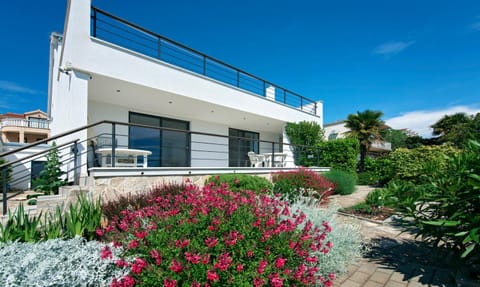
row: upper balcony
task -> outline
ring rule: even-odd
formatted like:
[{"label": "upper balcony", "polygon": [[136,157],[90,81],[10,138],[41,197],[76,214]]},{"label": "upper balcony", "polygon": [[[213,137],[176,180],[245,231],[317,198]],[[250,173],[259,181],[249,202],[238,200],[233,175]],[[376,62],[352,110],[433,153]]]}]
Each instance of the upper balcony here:
[{"label": "upper balcony", "polygon": [[0,120],[0,127],[4,128],[7,127],[16,127],[24,128],[45,129],[49,129],[49,121],[44,119],[29,119],[9,118],[5,118]]},{"label": "upper balcony", "polygon": [[256,76],[179,43],[94,7],[91,7],[90,24],[91,29],[90,33],[92,37],[99,39],[141,54],[170,64],[209,78],[254,94],[275,102],[297,109],[312,115],[317,116],[321,114],[321,110],[317,111],[317,102],[302,96]]}]

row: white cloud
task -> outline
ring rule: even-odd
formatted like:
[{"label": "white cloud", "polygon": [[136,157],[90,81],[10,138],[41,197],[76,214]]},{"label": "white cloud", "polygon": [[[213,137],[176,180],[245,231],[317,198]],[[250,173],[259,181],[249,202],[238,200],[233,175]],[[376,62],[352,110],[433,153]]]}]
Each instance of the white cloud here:
[{"label": "white cloud", "polygon": [[0,90],[1,90],[13,93],[33,94],[43,94],[43,92],[28,88],[29,87],[25,87],[13,82],[0,80]]},{"label": "white cloud", "polygon": [[406,42],[399,41],[397,42],[390,42],[384,43],[376,47],[372,52],[376,54],[387,56],[392,56],[401,52],[409,47],[415,43],[414,41]]},{"label": "white cloud", "polygon": [[410,129],[418,133],[423,137],[432,137],[432,130],[430,126],[446,115],[450,115],[456,113],[462,112],[468,114],[475,114],[480,112],[480,108],[473,108],[465,106],[457,106],[439,110],[432,110],[428,111],[422,110],[408,112],[400,116],[394,117],[386,120],[386,124],[395,129],[399,129],[406,128]]}]

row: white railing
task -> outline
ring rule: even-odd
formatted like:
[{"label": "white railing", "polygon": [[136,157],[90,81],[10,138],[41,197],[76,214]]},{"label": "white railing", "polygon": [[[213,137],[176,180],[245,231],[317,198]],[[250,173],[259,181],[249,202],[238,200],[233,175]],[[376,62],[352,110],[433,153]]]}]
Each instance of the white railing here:
[{"label": "white railing", "polygon": [[0,126],[3,127],[11,126],[20,127],[32,128],[47,129],[49,128],[49,121],[47,120],[29,120],[25,119],[9,118],[5,118],[0,121]]}]

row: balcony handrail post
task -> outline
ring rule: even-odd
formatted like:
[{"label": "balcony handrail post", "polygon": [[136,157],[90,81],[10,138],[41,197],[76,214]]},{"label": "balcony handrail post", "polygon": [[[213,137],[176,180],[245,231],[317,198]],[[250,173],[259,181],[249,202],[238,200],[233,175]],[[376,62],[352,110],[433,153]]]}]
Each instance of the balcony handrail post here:
[{"label": "balcony handrail post", "polygon": [[271,163],[271,167],[274,167],[275,159],[275,142],[272,142],[272,150]]},{"label": "balcony handrail post", "polygon": [[287,90],[283,89],[284,97],[284,104],[286,104],[286,91]]},{"label": "balcony handrail post", "polygon": [[303,110],[303,98],[304,97],[300,96],[300,105],[302,112]]},{"label": "balcony handrail post", "polygon": [[317,115],[317,104],[315,101],[314,106],[314,114]]},{"label": "balcony handrail post", "polygon": [[241,138],[238,137],[237,139],[238,141],[237,148],[238,146],[237,151],[237,166],[240,167],[241,160],[240,157],[240,148]]},{"label": "balcony handrail post", "polygon": [[78,141],[79,140],[75,141],[72,147],[72,149],[74,165],[73,171],[75,172],[73,174],[74,178],[74,184],[77,185],[78,185],[79,181],[78,174],[77,168],[78,170]]},{"label": "balcony handrail post", "polygon": [[236,70],[237,74],[236,72],[237,76],[237,87],[240,88],[240,74],[239,70]]},{"label": "balcony handrail post", "polygon": [[160,61],[161,59],[161,39],[162,38],[158,37],[157,50],[157,57]]},{"label": "balcony handrail post", "polygon": [[116,124],[114,123],[112,123],[112,139],[111,146],[112,144],[111,151],[111,167],[115,167],[115,140],[116,128]]},{"label": "balcony handrail post", "polygon": [[2,190],[3,198],[2,196],[3,211],[3,215],[6,215],[7,213],[7,170],[8,166],[4,166],[2,169]]}]

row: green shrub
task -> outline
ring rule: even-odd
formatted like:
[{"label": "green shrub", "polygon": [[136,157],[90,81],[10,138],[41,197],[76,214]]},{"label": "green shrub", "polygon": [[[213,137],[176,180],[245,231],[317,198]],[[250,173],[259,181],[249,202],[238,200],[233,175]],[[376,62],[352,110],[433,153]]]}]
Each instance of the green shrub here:
[{"label": "green shrub", "polygon": [[272,183],[267,179],[263,177],[256,176],[243,174],[223,174],[219,175],[215,175],[208,178],[205,182],[205,184],[212,183],[219,188],[222,183],[227,183],[230,190],[233,191],[240,191],[249,190],[253,191],[257,193],[264,193],[272,190]]},{"label": "green shrub", "polygon": [[313,171],[305,168],[300,168],[299,170],[293,171],[273,173],[272,178],[274,185],[273,189],[276,194],[280,194],[282,199],[287,200],[290,202],[294,202],[300,196],[308,194],[309,195],[320,200],[324,199],[334,193],[334,184],[324,177]]},{"label": "green shrub", "polygon": [[332,141],[328,141],[317,144],[318,152],[318,165],[321,166],[331,167],[333,169],[337,169],[346,171],[352,173],[356,173],[357,163],[357,159],[359,152],[359,145],[358,140],[351,138],[347,138],[343,139],[339,139]]},{"label": "green shrub", "polygon": [[465,257],[469,257],[475,263],[480,264],[480,198],[479,194],[480,188],[480,142],[470,142],[467,148],[462,153],[455,153],[445,158],[444,167],[432,170],[428,177],[436,192],[428,192],[418,201],[417,208],[411,211],[409,215],[414,217],[416,226],[420,228],[418,235],[436,244],[442,242]]},{"label": "green shrub", "polygon": [[356,180],[356,176],[353,174],[340,170],[335,169],[331,169],[330,171],[323,174],[323,176],[329,180],[334,183],[335,187],[334,188],[336,194],[346,195],[351,194],[355,191]]},{"label": "green shrub", "polygon": [[444,170],[447,166],[447,158],[456,154],[460,151],[448,145],[443,145],[441,146],[423,146],[413,149],[400,148],[390,153],[387,158],[388,158],[389,167],[391,168],[390,175],[395,179],[407,180],[414,183],[428,183],[430,179],[431,174],[439,170]]},{"label": "green shrub", "polygon": [[[332,228],[328,222],[323,222],[318,226],[314,226],[301,211],[293,213],[283,201],[264,194],[259,195],[252,191],[234,192],[227,189],[225,184],[220,189],[210,184],[201,189],[190,184],[180,195],[166,195],[157,197],[150,206],[137,210],[126,210],[123,217],[111,221],[105,229],[104,240],[108,242],[115,242],[124,248],[122,266],[128,264],[131,268],[131,273],[123,278],[114,279],[111,286],[133,286],[179,286],[317,286],[323,284],[330,286],[335,275],[318,265],[322,256],[328,256],[330,249],[335,248],[329,238]],[[330,275],[324,279],[320,279],[320,271]]]},{"label": "green shrub", "polygon": [[[3,169],[5,168],[6,170],[6,182],[8,186],[9,181],[10,183],[12,169],[11,165],[6,167],[0,169],[0,192],[2,191],[3,187]],[[0,165],[7,163],[7,162],[5,159],[1,158],[0,159]]]},{"label": "green shrub", "polygon": [[359,173],[357,174],[358,182],[356,182],[360,185],[377,185],[378,183],[378,178],[376,173],[372,172],[368,171],[370,172],[365,172]]},{"label": "green shrub", "polygon": [[372,207],[376,207],[391,206],[392,202],[394,202],[396,198],[392,198],[391,194],[385,189],[376,189],[370,192],[369,192],[365,200],[365,204]]}]

